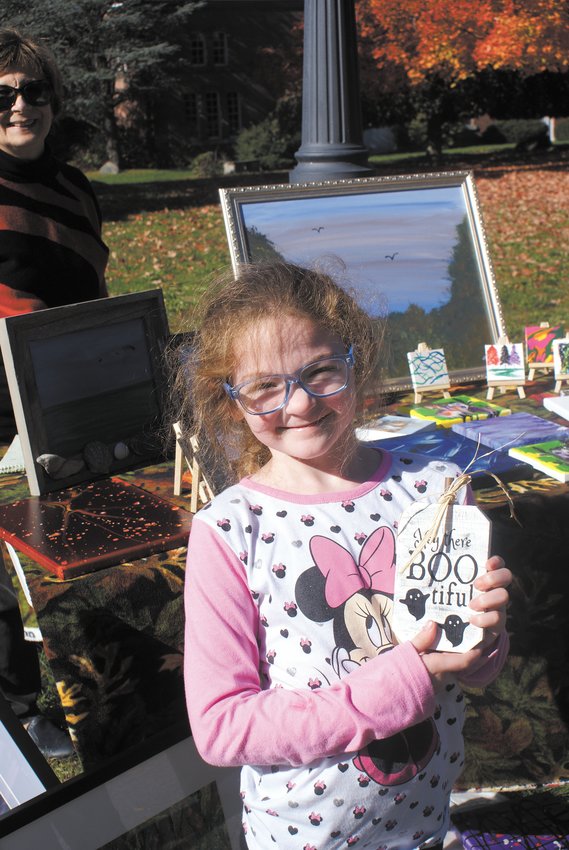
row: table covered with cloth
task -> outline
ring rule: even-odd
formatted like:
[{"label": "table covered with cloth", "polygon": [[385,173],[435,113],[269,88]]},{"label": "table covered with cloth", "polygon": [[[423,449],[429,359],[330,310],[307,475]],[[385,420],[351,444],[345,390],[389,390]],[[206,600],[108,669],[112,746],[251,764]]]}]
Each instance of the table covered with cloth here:
[{"label": "table covered with cloth", "polygon": [[[84,767],[91,767],[164,729],[186,719],[182,672],[183,642],[183,585],[185,569],[186,546],[93,572],[68,580],[59,580],[27,557],[20,555],[44,647],[75,747]],[[173,471],[169,463],[122,476],[157,495],[187,507],[188,498],[173,498]],[[12,501],[27,496],[26,476],[3,476],[2,502]]]},{"label": "table covered with cloth", "polygon": [[[109,568],[68,581],[58,581],[28,559],[22,559],[46,653],[79,755],[85,767],[99,763],[185,716],[182,673],[185,548]],[[503,556],[515,575],[507,624],[511,639],[511,655],[499,679],[484,691],[469,690],[466,726],[466,763],[459,787],[494,787],[549,782],[569,777],[569,487],[536,472],[504,485],[514,501],[516,520],[510,517],[510,506],[502,490],[489,478],[475,491],[479,504],[493,522],[493,552]],[[514,392],[497,396],[494,401],[515,410],[532,412],[564,424],[542,406],[540,394],[553,388],[553,379],[527,385],[528,399],[521,400]],[[173,499],[173,471],[166,465],[125,477],[166,498]],[[10,477],[3,480],[2,501],[13,501],[26,493],[25,477]],[[388,399],[383,412],[406,414],[412,401],[411,396]],[[453,395],[466,392],[485,398],[484,386],[453,388]],[[187,477],[179,505],[190,504]]]}]

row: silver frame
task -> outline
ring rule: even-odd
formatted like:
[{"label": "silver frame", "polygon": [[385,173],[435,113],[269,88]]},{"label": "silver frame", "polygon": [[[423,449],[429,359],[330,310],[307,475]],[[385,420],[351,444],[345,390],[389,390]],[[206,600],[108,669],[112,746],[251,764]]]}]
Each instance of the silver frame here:
[{"label": "silver frame", "polygon": [[[300,201],[312,198],[345,198],[356,194],[403,193],[413,190],[458,188],[461,192],[479,277],[481,302],[488,320],[489,339],[480,339],[480,359],[471,365],[454,368],[447,358],[451,385],[485,378],[484,345],[495,342],[506,333],[502,311],[497,290],[472,172],[465,171],[450,172],[402,175],[293,185],[283,184],[224,189],[219,190],[220,197],[233,270],[236,275],[241,264],[253,262],[245,219],[248,206],[279,201]],[[413,388],[410,375],[385,375],[381,376],[380,392]],[[416,344],[424,340],[430,347],[445,348],[444,339],[430,340],[415,339]],[[342,260],[342,245],[335,243],[333,254]],[[306,264],[315,263],[319,256],[307,258]],[[349,264],[346,270],[346,278],[350,278]],[[322,257],[330,256],[330,251],[325,251]]]}]

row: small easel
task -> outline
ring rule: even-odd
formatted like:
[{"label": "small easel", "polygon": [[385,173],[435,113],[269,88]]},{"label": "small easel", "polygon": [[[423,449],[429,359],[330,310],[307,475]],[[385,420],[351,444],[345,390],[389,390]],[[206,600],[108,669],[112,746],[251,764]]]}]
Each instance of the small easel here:
[{"label": "small easel", "polygon": [[[519,398],[523,399],[526,397],[524,388],[525,382],[525,369],[524,374],[519,380],[515,378],[508,378],[503,380],[499,379],[487,378],[488,391],[486,396],[487,400],[492,400],[494,396],[494,392],[497,387],[502,395],[509,389],[517,391]],[[497,348],[511,345],[507,336],[501,336],[495,344]],[[487,376],[488,374],[488,351],[493,346],[486,346],[486,356]],[[523,362],[523,349],[521,352],[520,364]]]},{"label": "small easel", "polygon": [[[542,371],[550,374],[554,367],[553,358],[549,361],[535,362],[529,363],[529,348],[527,352],[528,362],[528,380],[530,381],[534,380],[536,371]],[[546,329],[550,328],[550,322],[541,322],[538,328]]]},{"label": "small easel", "polygon": [[[430,349],[425,342],[419,342],[415,351],[407,353],[411,377],[414,390],[414,403],[419,404],[425,394],[442,394],[444,398],[451,398],[450,391],[450,381],[443,349]],[[433,370],[439,371],[439,376],[435,378],[435,383],[431,384],[424,383],[416,366],[417,359],[424,366],[430,360],[432,360]]]},{"label": "small easel", "polygon": [[198,439],[194,436],[190,437],[190,450],[183,435],[179,422],[174,422],[173,427],[176,440],[174,470],[174,495],[181,496],[184,460],[191,473],[190,512],[195,513],[198,509],[199,500],[204,504],[212,499],[214,494],[200,467],[199,460],[199,450]]}]

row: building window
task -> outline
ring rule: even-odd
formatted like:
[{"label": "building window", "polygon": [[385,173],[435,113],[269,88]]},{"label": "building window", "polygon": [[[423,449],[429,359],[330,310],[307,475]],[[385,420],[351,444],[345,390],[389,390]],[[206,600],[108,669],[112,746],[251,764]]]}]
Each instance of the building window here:
[{"label": "building window", "polygon": [[192,92],[185,92],[183,95],[183,105],[184,115],[190,130],[193,134],[197,134],[199,115],[199,107],[197,94]]},{"label": "building window", "polygon": [[205,94],[205,113],[207,136],[210,138],[219,138],[221,135],[220,121],[221,117],[220,113],[219,96],[217,92],[209,92]]},{"label": "building window", "polygon": [[230,134],[238,133],[241,128],[240,101],[238,92],[227,92],[227,123]]},{"label": "building window", "polygon": [[228,60],[227,53],[227,36],[225,32],[214,32],[212,38],[212,56],[214,65],[227,65]]},{"label": "building window", "polygon": [[189,50],[189,60],[191,65],[197,66],[201,66],[205,65],[206,61],[205,39],[201,33],[193,33],[190,35]]}]

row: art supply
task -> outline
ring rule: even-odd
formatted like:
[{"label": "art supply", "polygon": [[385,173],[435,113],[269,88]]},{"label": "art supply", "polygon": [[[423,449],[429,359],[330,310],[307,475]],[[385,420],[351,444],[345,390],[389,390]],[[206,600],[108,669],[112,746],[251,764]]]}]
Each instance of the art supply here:
[{"label": "art supply", "polygon": [[521,412],[504,417],[492,418],[481,421],[456,423],[452,425],[452,431],[468,438],[473,441],[479,441],[485,445],[495,449],[508,449],[515,446],[527,445],[552,439],[565,440],[569,439],[569,428],[533,414]]},{"label": "art supply", "polygon": [[372,441],[395,437],[401,437],[423,431],[435,429],[436,425],[431,421],[414,419],[408,416],[390,415],[384,415],[368,422],[363,426],[356,429],[356,436],[363,441]]},{"label": "art supply", "polygon": [[424,394],[434,392],[439,394],[442,390],[444,398],[450,398],[450,381],[444,352],[442,348],[430,350],[425,342],[420,342],[415,351],[407,352],[407,356],[413,388],[415,392],[414,397],[415,403],[420,403]]},{"label": "art supply", "polygon": [[509,415],[511,410],[488,401],[465,395],[457,395],[450,399],[436,399],[422,405],[411,407],[410,416],[434,421],[437,425],[449,428],[452,424],[471,420],[485,419],[492,417]]},{"label": "art supply", "polygon": [[116,564],[186,545],[191,521],[190,513],[124,480],[112,478],[58,491],[47,496],[24,499],[0,507],[0,538],[9,542],[17,549],[30,557],[49,572],[61,579],[73,577]]},{"label": "art supply", "polygon": [[550,440],[543,442],[522,446],[513,447],[508,451],[511,456],[525,461],[538,470],[562,482],[569,482],[569,442],[558,440]]}]

